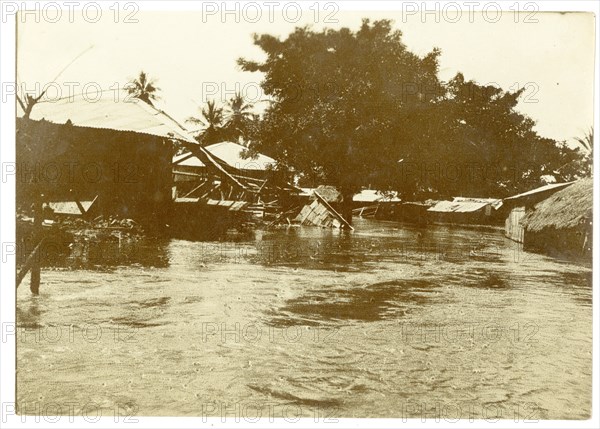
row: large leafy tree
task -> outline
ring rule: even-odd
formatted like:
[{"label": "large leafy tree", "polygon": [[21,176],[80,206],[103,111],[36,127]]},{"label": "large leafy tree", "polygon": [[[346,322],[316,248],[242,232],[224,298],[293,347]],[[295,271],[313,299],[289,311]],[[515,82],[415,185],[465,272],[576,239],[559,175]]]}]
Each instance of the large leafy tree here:
[{"label": "large leafy tree", "polygon": [[347,200],[362,186],[369,183],[383,187],[389,184],[390,173],[396,172],[404,141],[412,131],[398,128],[398,121],[411,112],[424,109],[439,97],[442,88],[437,76],[437,49],[422,58],[410,52],[401,41],[401,32],[392,30],[390,21],[364,22],[358,32],[347,29],[314,32],[306,28],[298,28],[284,41],[269,35],[255,36],[255,43],[265,51],[267,58],[263,63],[241,59],[239,63],[243,70],[264,72],[263,90],[275,100],[265,112],[260,132],[250,148],[272,154],[279,162],[282,168],[292,168],[320,182],[338,186]]},{"label": "large leafy tree", "polygon": [[133,79],[126,87],[127,92],[137,98],[153,106],[152,100],[158,100],[158,92],[160,89],[155,84],[155,80],[148,77],[147,73],[141,71],[137,78]]},{"label": "large leafy tree", "polygon": [[441,197],[456,195],[500,197],[527,190],[543,184],[543,177],[553,176],[555,180],[568,180],[574,177],[568,170],[557,170],[564,164],[578,158],[578,153],[550,139],[540,137],[534,130],[535,122],[515,109],[524,90],[510,92],[491,85],[480,85],[473,81],[466,81],[460,72],[445,85],[445,96],[425,112],[413,114],[409,121],[419,129],[418,141],[405,145],[406,158],[426,166],[417,170],[421,173],[415,180],[404,180],[405,186],[412,186],[416,193],[430,191]]},{"label": "large leafy tree", "polygon": [[465,80],[461,73],[445,84],[438,79],[438,48],[421,57],[410,52],[402,41],[402,32],[392,29],[391,21],[364,21],[356,33],[347,28],[317,32],[299,27],[284,40],[268,35],[256,35],[254,41],[267,55],[266,61],[237,60],[243,70],[264,73],[263,89],[273,100],[249,149],[267,153],[276,158],[281,169],[294,172],[313,182],[337,185],[346,198],[363,186],[399,190],[404,198],[449,197],[454,195],[499,197],[536,186],[544,175],[562,176],[555,171],[575,152],[551,140],[542,138],[533,130],[534,121],[515,110],[523,91],[511,92]]}]

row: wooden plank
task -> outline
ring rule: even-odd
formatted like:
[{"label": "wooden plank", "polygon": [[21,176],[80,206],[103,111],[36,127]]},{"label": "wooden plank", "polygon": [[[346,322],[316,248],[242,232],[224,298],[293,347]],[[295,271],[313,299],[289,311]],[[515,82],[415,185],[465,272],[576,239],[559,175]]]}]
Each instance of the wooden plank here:
[{"label": "wooden plank", "polygon": [[318,192],[314,191],[313,193],[322,204],[327,207],[327,208],[331,213],[341,224],[343,226],[351,230],[354,230],[354,228],[328,203]]},{"label": "wooden plank", "polygon": [[20,284],[26,275],[28,271],[32,268],[34,263],[37,258],[39,263],[39,251],[44,240],[42,239],[37,245],[28,257],[20,271],[17,273],[16,280],[16,288],[18,288]]},{"label": "wooden plank", "polygon": [[175,203],[195,203],[199,202],[200,198],[181,197],[179,197],[174,200]]},{"label": "wooden plank", "polygon": [[245,207],[249,203],[242,201],[237,201],[233,203],[229,210],[232,211],[238,211]]},{"label": "wooden plank", "polygon": [[189,176],[201,178],[206,178],[207,175],[205,173],[204,175],[190,172],[186,172],[174,170],[173,169],[172,174],[175,175]]},{"label": "wooden plank", "polygon": [[182,158],[178,160],[175,164],[176,165],[178,165],[183,162],[193,157],[194,155],[191,153],[188,154]]},{"label": "wooden plank", "polygon": [[182,197],[183,198],[189,197],[197,191],[201,189],[203,187],[209,182],[207,181],[204,182],[194,188]]},{"label": "wooden plank", "polygon": [[231,182],[244,190],[253,191],[238,180],[230,173],[222,167],[218,161],[203,147],[199,145],[194,145],[187,143],[186,148],[192,152],[196,157],[206,165],[212,167]]}]

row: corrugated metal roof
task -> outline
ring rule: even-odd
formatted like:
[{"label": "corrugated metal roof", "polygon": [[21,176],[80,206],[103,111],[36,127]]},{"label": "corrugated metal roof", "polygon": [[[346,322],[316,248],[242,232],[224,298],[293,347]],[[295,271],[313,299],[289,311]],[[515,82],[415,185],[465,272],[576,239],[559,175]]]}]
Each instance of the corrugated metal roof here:
[{"label": "corrugated metal roof", "polygon": [[[265,155],[259,154],[257,158],[252,158],[244,159],[241,155],[245,149],[243,146],[230,142],[223,142],[207,146],[204,148],[214,156],[228,165],[240,169],[265,171],[269,165],[275,165],[275,160]],[[200,160],[189,152],[174,156],[172,162],[178,166],[203,167],[206,165]]]},{"label": "corrugated metal roof", "polygon": [[[176,121],[165,113],[140,100],[129,97],[123,92],[108,91],[101,94],[100,98],[95,101],[80,96],[51,101],[38,102],[33,108],[30,115],[30,120],[45,120],[58,124],[64,124],[71,120],[73,126],[133,132],[168,138],[173,138],[197,144],[197,142],[189,132]],[[22,109],[18,108],[17,116],[22,117],[24,113]]]},{"label": "corrugated metal roof", "polygon": [[258,154],[257,158],[243,158],[242,154],[246,149],[245,147],[235,143],[224,141],[226,142],[217,143],[204,147],[207,151],[227,164],[238,169],[253,170],[259,170],[264,171],[270,166],[275,166],[276,161],[274,159],[262,154]]},{"label": "corrugated metal roof", "polygon": [[49,202],[48,204],[55,214],[77,215],[81,215],[86,213],[91,207],[95,203],[96,199],[89,201],[80,201],[80,203],[83,208],[84,212],[82,212],[76,201],[67,201]]},{"label": "corrugated metal roof", "polygon": [[500,208],[503,204],[502,200],[498,199],[488,198],[460,197],[456,197],[451,201],[441,201],[437,203],[432,207],[427,210],[431,212],[458,212],[465,213],[478,211],[487,205],[489,205],[496,210]]},{"label": "corrugated metal roof", "polygon": [[492,206],[492,208],[497,209],[501,207],[503,203],[501,199],[487,198],[462,197],[461,197],[455,197],[452,202],[459,203],[481,203],[488,204]]},{"label": "corrugated metal roof", "polygon": [[446,212],[467,213],[474,212],[479,210],[485,207],[488,203],[484,202],[462,201],[464,202],[450,201],[440,201],[435,205],[427,210],[430,212]]},{"label": "corrugated metal roof", "polygon": [[199,167],[205,167],[204,163],[190,152],[188,152],[183,154],[177,155],[173,158],[172,162],[178,166]]},{"label": "corrugated metal roof", "polygon": [[552,190],[558,191],[560,189],[570,185],[575,182],[566,182],[564,183],[555,183],[546,185],[526,192],[520,194],[505,198],[505,200],[514,200],[545,192]]},{"label": "corrugated metal roof", "polygon": [[397,194],[390,196],[379,193],[379,191],[375,190],[362,190],[361,192],[353,196],[353,202],[383,202],[381,201],[389,202],[398,202],[402,201],[397,197]]}]

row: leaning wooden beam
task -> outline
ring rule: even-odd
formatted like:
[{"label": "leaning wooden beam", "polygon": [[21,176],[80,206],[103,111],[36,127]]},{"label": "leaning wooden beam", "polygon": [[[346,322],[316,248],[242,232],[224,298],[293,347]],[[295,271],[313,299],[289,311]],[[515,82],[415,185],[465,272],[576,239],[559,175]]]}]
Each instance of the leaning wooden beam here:
[{"label": "leaning wooden beam", "polygon": [[260,187],[259,192],[262,192],[263,188],[265,187],[268,180],[264,180],[264,181]]},{"label": "leaning wooden beam", "polygon": [[188,142],[183,141],[186,147],[206,165],[211,166],[219,171],[221,175],[228,179],[231,182],[243,189],[252,192],[256,192],[247,187],[234,177],[218,163],[210,153],[203,147],[197,144],[191,144]]},{"label": "leaning wooden beam", "polygon": [[243,180],[256,182],[261,183],[263,183],[267,181],[268,180],[264,179],[255,178],[247,176],[235,174],[232,174],[232,176]]},{"label": "leaning wooden beam", "polygon": [[190,153],[191,154],[189,154],[178,160],[175,164],[176,165],[177,165],[189,159],[194,156],[194,155]]},{"label": "leaning wooden beam", "polygon": [[201,200],[202,200],[214,191],[220,188],[221,184],[220,183],[216,185],[215,185],[212,187],[206,192],[203,195],[198,198]]},{"label": "leaning wooden beam", "polygon": [[354,230],[354,228],[330,205],[318,192],[314,191],[313,193],[317,198],[328,210],[343,226],[351,230]]},{"label": "leaning wooden beam", "polygon": [[175,175],[189,176],[194,177],[206,179],[206,174],[203,174],[205,175],[195,173],[173,170],[172,174]]},{"label": "leaning wooden beam", "polygon": [[210,182],[206,181],[202,183],[194,188],[183,196],[183,198],[189,197],[197,191],[201,189],[203,187],[208,183]]},{"label": "leaning wooden beam", "polygon": [[75,199],[75,202],[82,215],[85,215],[86,211],[85,209],[79,200],[80,199]]},{"label": "leaning wooden beam", "polygon": [[21,269],[17,274],[16,279],[16,288],[18,288],[20,284],[26,275],[29,270],[33,267],[34,263],[39,264],[39,253],[43,240],[43,238],[37,245],[28,257],[25,262],[25,263]]}]

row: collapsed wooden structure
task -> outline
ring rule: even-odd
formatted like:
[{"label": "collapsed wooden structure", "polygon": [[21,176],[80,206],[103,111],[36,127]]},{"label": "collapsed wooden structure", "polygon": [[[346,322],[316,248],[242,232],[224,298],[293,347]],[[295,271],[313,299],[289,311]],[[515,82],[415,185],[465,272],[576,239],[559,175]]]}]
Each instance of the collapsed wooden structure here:
[{"label": "collapsed wooden structure", "polygon": [[[122,93],[115,99],[115,93],[103,93],[100,98],[93,101],[75,97],[49,102],[39,102],[18,108],[17,115],[17,206],[32,223],[32,228],[21,228],[28,231],[27,237],[18,237],[19,254],[30,256],[20,262],[19,283],[30,268],[32,273],[31,291],[37,294],[39,290],[40,249],[46,234],[42,225],[45,214],[42,208],[45,202],[51,214],[84,215],[93,204],[101,215],[115,215],[135,219],[159,228],[171,226],[176,231],[179,225],[193,230],[210,229],[224,218],[222,211],[234,213],[259,200],[260,196],[282,188],[267,185],[266,181],[238,174],[200,145],[186,129],[165,113],[148,104]],[[211,192],[206,195],[172,197],[172,161],[175,141],[207,167],[211,180],[201,184]],[[181,205],[186,208],[180,211],[175,208]]]},{"label": "collapsed wooden structure", "polygon": [[[173,233],[178,236],[205,238],[221,234],[228,228],[243,226],[253,216],[264,217],[281,212],[290,196],[299,194],[299,189],[275,177],[272,168],[275,164],[275,160],[261,154],[251,158],[244,158],[246,148],[233,142],[221,142],[205,147],[184,143],[185,153],[173,157],[173,216],[175,220],[172,226]],[[188,222],[180,222],[176,220],[188,218]]]},{"label": "collapsed wooden structure", "polygon": [[304,190],[313,201],[305,204],[291,223],[302,225],[306,225],[317,226],[327,228],[337,228],[350,230],[354,229],[350,223],[333,207],[342,201],[342,197],[335,187],[329,186],[319,186],[317,189]]},{"label": "collapsed wooden structure", "polygon": [[180,198],[207,198],[212,195],[223,200],[227,198],[253,203],[257,203],[269,193],[273,191],[273,180],[269,183],[270,177],[267,171],[276,164],[273,159],[261,154],[254,158],[243,158],[245,147],[232,142],[222,142],[203,147],[199,153],[191,151],[175,156],[173,162],[174,197],[176,201]]}]

